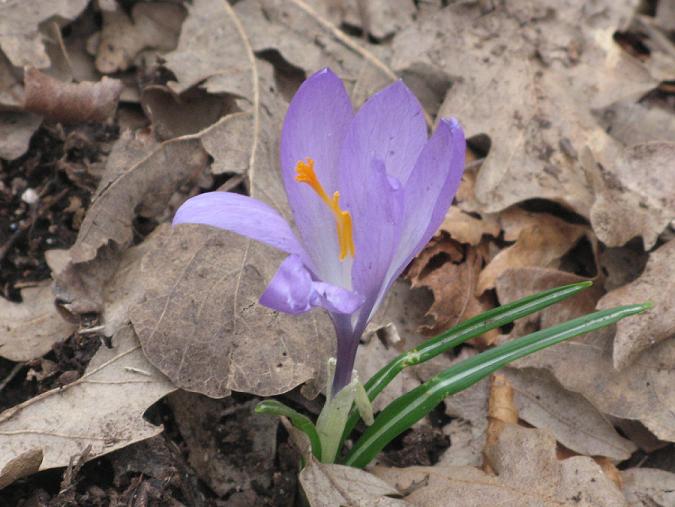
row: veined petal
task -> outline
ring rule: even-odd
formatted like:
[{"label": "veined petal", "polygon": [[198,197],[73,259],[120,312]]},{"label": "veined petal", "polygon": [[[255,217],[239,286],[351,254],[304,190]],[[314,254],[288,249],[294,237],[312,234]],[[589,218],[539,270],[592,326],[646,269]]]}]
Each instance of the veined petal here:
[{"label": "veined petal", "polygon": [[374,304],[385,281],[385,277],[399,242],[403,217],[403,193],[400,183],[393,177],[388,174],[382,161],[377,159],[371,161],[369,170],[357,167],[355,159],[362,157],[358,150],[353,150],[347,142],[343,148],[341,160],[340,187],[343,197],[342,202],[353,218],[353,233],[355,248],[352,270],[352,288],[367,298],[361,311],[370,314],[365,310]]},{"label": "veined petal", "polygon": [[327,283],[313,281],[311,274],[297,255],[291,255],[285,259],[260,299],[260,303],[275,310],[291,314],[298,314],[306,312],[315,307],[321,307],[333,313],[344,314],[350,314],[357,310],[364,303],[364,298],[360,294]]},{"label": "veined petal", "polygon": [[388,277],[393,281],[430,240],[441,224],[457,190],[463,173],[466,145],[463,131],[456,119],[442,119],[433,135],[422,150],[404,190],[404,221],[399,245]]},{"label": "veined petal", "polygon": [[[375,94],[365,102],[352,121],[345,141],[355,152],[352,162],[356,170],[366,171],[370,169],[373,160],[377,159],[383,162],[389,175],[394,177],[405,186],[419,154],[427,141],[427,132],[422,108],[417,99],[403,82],[399,80]],[[346,169],[341,165],[341,171]]]},{"label": "veined petal", "polygon": [[174,217],[173,225],[188,223],[209,225],[236,233],[267,244],[290,254],[305,255],[302,247],[299,243],[285,219],[275,210],[266,204],[250,197],[228,192],[209,192],[192,197],[179,207]]},{"label": "veined petal", "polygon": [[348,127],[353,117],[353,109],[348,95],[341,80],[327,68],[314,74],[301,85],[291,102],[284,122],[281,139],[280,154],[282,175],[290,206],[295,218],[295,222],[307,252],[312,259],[316,275],[323,280],[338,285],[349,284],[349,264],[339,262],[340,251],[334,215],[313,189],[306,184],[296,181],[296,167],[298,162],[310,158],[314,161],[313,168],[319,182],[330,197],[337,189],[337,167],[340,150]]}]

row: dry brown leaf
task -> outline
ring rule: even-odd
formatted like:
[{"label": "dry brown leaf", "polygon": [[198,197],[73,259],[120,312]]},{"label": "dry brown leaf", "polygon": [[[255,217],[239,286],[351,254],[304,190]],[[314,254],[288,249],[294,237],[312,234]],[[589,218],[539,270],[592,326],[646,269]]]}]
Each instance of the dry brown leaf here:
[{"label": "dry brown leaf", "polygon": [[41,35],[38,30],[39,25],[51,18],[56,17],[63,19],[73,19],[79,15],[88,4],[90,0],[54,0],[47,2],[39,0],[12,0],[0,3],[0,47],[14,66],[21,68],[27,65],[39,68],[49,67],[50,60],[45,50]]},{"label": "dry brown leaf", "polygon": [[622,494],[592,459],[585,457],[575,457],[560,461],[556,457],[556,443],[554,438],[544,431],[506,424],[495,442],[486,449],[492,467],[498,474],[497,478],[475,468],[464,466],[411,467],[400,469],[377,467],[372,472],[402,492],[408,492],[404,499],[414,505],[429,507],[453,505],[482,507],[490,505],[510,505],[540,507],[582,506],[589,507],[617,507],[626,505]]},{"label": "dry brown leaf", "polygon": [[324,6],[325,14],[337,27],[344,23],[362,28],[366,32],[378,39],[382,39],[399,31],[404,27],[413,22],[417,10],[415,3],[411,0],[321,0],[317,2],[310,2],[320,11]]},{"label": "dry brown leaf", "polygon": [[70,250],[72,261],[77,264],[95,259],[99,250],[111,243],[121,249],[128,247],[133,237],[132,223],[137,213],[147,217],[156,216],[166,211],[165,206],[177,186],[200,173],[205,168],[208,156],[200,144],[199,135],[185,136],[171,140],[159,145],[146,134],[133,135],[127,131],[115,144],[106,164],[106,171],[83,221],[76,242]]},{"label": "dry brown leaf", "polygon": [[484,235],[489,235],[495,237],[499,236],[500,228],[498,221],[491,215],[486,214],[479,219],[463,211],[458,206],[451,206],[448,211],[443,222],[439,229],[448,233],[451,238],[462,243],[475,246],[479,244]]},{"label": "dry brown leaf", "polygon": [[50,351],[55,342],[65,340],[75,331],[76,326],[64,320],[57,310],[54,304],[54,296],[51,290],[51,282],[47,281],[34,287],[25,288],[21,291],[22,303],[16,303],[0,298],[0,356],[15,362],[27,361],[40,357]]},{"label": "dry brown leaf", "polygon": [[134,5],[131,10],[131,19],[119,5],[114,10],[102,9],[103,26],[96,56],[96,69],[102,73],[108,74],[127,70],[137,55],[146,48],[150,48],[162,51],[170,51],[176,47],[182,23],[185,16],[185,10],[181,5],[165,2],[142,2]]},{"label": "dry brown leaf", "polygon": [[[587,227],[581,225],[571,224],[551,215],[541,213],[533,214],[526,213],[522,214],[515,214],[527,218],[522,226],[518,225],[519,230],[515,244],[506,248],[496,255],[480,274],[476,290],[478,294],[495,287],[497,280],[503,273],[510,269],[529,267],[558,268],[560,260],[569,250],[573,248],[579,239],[588,233]],[[504,226],[508,240],[512,237],[509,226]]]},{"label": "dry brown leaf", "polygon": [[[518,368],[531,367],[549,370],[565,389],[581,394],[603,414],[619,418],[639,420],[661,440],[675,441],[675,392],[672,388],[672,380],[675,374],[675,340],[668,339],[646,350],[631,364],[620,371],[614,370],[612,358],[612,345],[614,330],[606,328],[544,350],[520,360],[513,365]],[[497,293],[501,304],[550,288],[584,279],[568,273],[528,268],[508,271],[498,280]],[[542,311],[538,316],[517,321],[511,336],[516,336],[551,326],[593,312],[603,292],[597,288],[590,288],[570,299]]]},{"label": "dry brown leaf", "polygon": [[631,146],[652,141],[675,141],[675,116],[666,109],[655,105],[622,101],[611,105],[604,109],[594,112],[602,126],[615,138],[627,146]]},{"label": "dry brown leaf", "polygon": [[308,465],[299,473],[300,483],[311,507],[320,507],[349,506],[360,507],[375,506],[382,507],[411,505],[404,501],[393,497],[401,496],[396,488],[392,487],[386,482],[360,469],[334,464],[322,464],[312,459]]},{"label": "dry brown leaf", "polygon": [[393,44],[392,67],[399,71],[421,61],[441,68],[453,77],[453,84],[440,111],[439,116],[458,116],[469,136],[485,134],[491,139],[488,157],[480,168],[476,185],[476,195],[483,211],[496,212],[525,199],[542,198],[563,203],[587,217],[593,198],[575,153],[588,143],[608,162],[612,162],[619,147],[596,123],[588,107],[601,107],[625,97],[633,97],[654,87],[655,83],[640,66],[613,44],[612,35],[619,21],[614,14],[632,11],[605,1],[588,8],[585,3],[549,1],[523,5],[494,4],[488,16],[483,14],[479,3],[459,3],[428,16],[396,35]]},{"label": "dry brown leaf", "polygon": [[167,84],[175,93],[179,94],[198,84],[205,88],[210,94],[226,93],[251,100],[252,89],[258,84],[252,83],[250,63],[245,57],[246,49],[232,17],[228,13],[221,0],[196,0],[190,5],[186,5],[189,14],[183,23],[177,48],[164,56],[166,66],[176,77],[176,81],[171,81]]},{"label": "dry brown leaf", "polygon": [[151,424],[143,419],[143,413],[153,403],[175,389],[167,379],[153,368],[143,356],[137,339],[132,329],[128,325],[114,336],[112,348],[101,347],[92,359],[83,376],[74,382],[62,387],[49,391],[0,413],[0,470],[6,471],[7,464],[19,457],[26,459],[41,450],[44,456],[40,466],[40,470],[69,465],[71,457],[81,455],[85,448],[91,446],[90,459],[161,433],[162,428]]},{"label": "dry brown leaf", "polygon": [[30,140],[32,136],[42,123],[42,119],[40,116],[28,113],[18,112],[0,112],[0,159],[13,160],[23,155],[28,149]]},{"label": "dry brown leaf", "polygon": [[25,111],[41,115],[49,119],[65,123],[96,122],[103,122],[114,113],[122,90],[122,83],[115,79],[104,77],[98,82],[67,83],[51,77],[34,68],[30,67],[25,70]]},{"label": "dry brown leaf", "polygon": [[621,369],[628,365],[644,350],[664,340],[675,337],[675,270],[673,266],[675,259],[675,238],[651,253],[645,269],[638,279],[629,284],[611,291],[598,301],[598,309],[604,309],[622,305],[651,301],[655,306],[649,312],[618,322],[613,345],[613,363],[615,368]]},{"label": "dry brown leaf", "polygon": [[620,436],[609,421],[591,404],[583,396],[566,390],[546,371],[525,368],[521,370],[508,368],[504,371],[515,391],[515,399],[521,419],[538,428],[546,428],[554,434],[557,441],[578,454],[590,456],[603,456],[619,461],[627,460],[637,447],[630,441]]},{"label": "dry brown leaf", "polygon": [[625,494],[629,507],[669,507],[675,504],[675,474],[663,470],[648,468],[632,468],[621,472],[625,488]]},{"label": "dry brown leaf", "polygon": [[279,252],[234,234],[206,227],[189,225],[176,228],[143,258],[139,282],[144,288],[144,299],[131,309],[131,319],[148,359],[181,388],[202,393],[212,397],[223,397],[233,390],[268,396],[286,391],[317,376],[327,358],[334,352],[334,333],[328,320],[320,311],[296,317],[282,314],[258,305],[258,300],[283,257]]},{"label": "dry brown leaf", "polygon": [[588,173],[596,195],[590,213],[591,224],[598,238],[608,246],[621,246],[633,238],[641,236],[647,250],[653,247],[662,231],[668,226],[675,215],[675,171],[665,169],[671,167],[675,157],[675,143],[655,141],[630,147],[622,151],[610,170],[601,164],[595,164],[592,155],[585,149],[581,159]]}]

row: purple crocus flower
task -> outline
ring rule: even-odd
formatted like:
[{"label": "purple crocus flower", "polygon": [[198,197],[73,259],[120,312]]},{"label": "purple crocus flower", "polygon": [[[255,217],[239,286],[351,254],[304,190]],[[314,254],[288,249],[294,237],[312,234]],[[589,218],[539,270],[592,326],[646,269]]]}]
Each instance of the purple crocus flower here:
[{"label": "purple crocus flower", "polygon": [[372,96],[355,115],[342,81],[327,68],[316,73],[304,82],[292,100],[284,122],[280,147],[281,173],[299,237],[277,211],[264,203],[249,197],[227,192],[205,193],[189,199],[178,209],[173,224],[200,223],[222,228],[278,248],[288,254],[259,301],[264,305],[282,312],[298,314],[320,306],[329,312],[337,333],[337,363],[333,386],[334,394],[349,383],[359,340],[365,328],[390,286],[438,229],[451,203],[463,173],[465,142],[463,131],[455,119],[442,119],[429,140],[420,103],[400,80]]}]

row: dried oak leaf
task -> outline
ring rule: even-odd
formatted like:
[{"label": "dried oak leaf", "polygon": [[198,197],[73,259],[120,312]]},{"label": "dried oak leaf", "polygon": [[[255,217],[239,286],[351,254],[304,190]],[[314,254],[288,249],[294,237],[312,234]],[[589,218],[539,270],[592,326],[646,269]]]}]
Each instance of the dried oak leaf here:
[{"label": "dried oak leaf", "polygon": [[123,87],[122,82],[115,79],[104,77],[98,82],[67,83],[51,77],[32,67],[25,69],[25,100],[24,109],[29,112],[41,115],[49,119],[65,123],[94,122],[103,122],[114,113]]},{"label": "dried oak leaf", "polygon": [[23,302],[17,303],[0,298],[0,356],[15,362],[27,361],[40,357],[50,351],[54,343],[68,338],[76,329],[75,325],[64,320],[57,310],[54,304],[54,297],[48,281],[33,287],[24,288],[21,292]]},{"label": "dried oak leaf", "polygon": [[600,240],[608,246],[621,246],[634,237],[642,236],[646,249],[651,249],[655,244],[659,236],[675,216],[675,171],[671,170],[675,154],[675,143],[656,141],[641,144],[625,149],[615,161],[610,172],[601,164],[595,164],[592,157],[586,149],[582,154],[582,162],[595,189],[595,198],[590,213],[590,220],[594,231]]},{"label": "dried oak leaf", "polygon": [[410,0],[325,0],[314,6],[319,10],[322,6],[326,12],[321,12],[337,26],[341,26],[344,23],[353,26],[359,27],[377,39],[382,39],[394,34],[413,22],[417,11],[415,3]]},{"label": "dried oak leaf", "polygon": [[585,457],[575,457],[560,461],[556,458],[556,441],[550,434],[542,430],[525,428],[511,424],[505,424],[494,443],[486,449],[492,467],[498,475],[492,476],[474,467],[462,466],[411,467],[402,469],[375,467],[373,473],[402,492],[410,492],[403,498],[412,505],[428,507],[459,505],[470,507],[481,507],[489,505],[516,505],[526,507],[557,507],[571,505],[590,507],[614,507],[626,505],[623,495],[592,459]]},{"label": "dried oak leaf", "polygon": [[90,0],[54,0],[47,2],[39,0],[11,0],[0,4],[0,47],[13,65],[20,68],[27,65],[42,68],[49,67],[50,63],[41,35],[38,29],[40,24],[54,17],[70,20],[74,19],[82,12]]},{"label": "dried oak leaf", "polygon": [[246,57],[246,47],[234,18],[228,12],[220,0],[196,0],[190,5],[186,5],[188,13],[182,27],[176,50],[164,55],[165,65],[176,77],[176,81],[171,81],[167,84],[175,93],[179,94],[200,83],[211,94],[226,93],[239,97],[250,99],[252,90],[257,84],[252,82],[250,64]]},{"label": "dried oak leaf", "polygon": [[397,498],[401,495],[397,489],[381,479],[365,471],[356,468],[334,464],[323,464],[311,459],[310,463],[301,471],[299,476],[301,485],[311,507],[323,507],[347,505],[354,506],[403,507],[411,504]]},{"label": "dried oak leaf", "polygon": [[624,490],[626,498],[630,507],[667,507],[675,505],[675,474],[664,470],[649,468],[632,468],[621,472],[621,476],[624,483]]},{"label": "dried oak leaf", "polygon": [[[49,391],[0,413],[0,470],[7,471],[7,465],[18,458],[34,460],[34,454],[41,451],[43,456],[39,469],[44,470],[68,465],[72,456],[81,455],[85,448],[91,446],[90,459],[161,433],[162,428],[151,424],[143,419],[143,413],[153,403],[175,389],[169,381],[149,364],[143,355],[136,337],[130,326],[126,326],[113,337],[113,346],[109,348],[102,346],[95,355],[81,378],[62,387]],[[0,474],[0,484],[4,480]]]},{"label": "dried oak leaf", "polygon": [[482,211],[496,212],[525,199],[542,198],[562,203],[586,217],[593,200],[585,174],[575,155],[587,144],[602,156],[603,163],[610,169],[621,147],[597,125],[589,108],[599,108],[626,97],[634,97],[655,87],[656,83],[636,61],[622,51],[612,40],[612,34],[622,19],[631,16],[635,2],[597,2],[592,6],[582,2],[561,3],[551,0],[533,5],[495,4],[489,15],[483,15],[479,3],[458,3],[426,16],[396,35],[392,45],[392,67],[399,72],[421,61],[440,68],[452,77],[453,83],[439,112],[439,116],[458,116],[469,136],[487,135],[491,141],[488,154],[479,171],[476,183],[476,195]]},{"label": "dried oak leaf", "polygon": [[505,373],[515,392],[515,401],[521,419],[538,428],[545,428],[553,433],[557,441],[578,454],[589,456],[602,456],[618,461],[627,460],[637,448],[631,441],[620,436],[609,421],[587,400],[580,394],[568,391],[561,386],[549,372],[527,368],[521,370],[506,368]]},{"label": "dried oak leaf", "polygon": [[675,238],[651,253],[644,272],[634,282],[611,291],[598,301],[598,309],[604,309],[622,305],[651,301],[655,305],[649,312],[618,322],[613,344],[613,363],[615,368],[621,369],[628,365],[644,350],[662,341],[675,337],[675,271],[672,266],[675,259]]},{"label": "dried oak leaf", "polygon": [[[619,371],[613,368],[612,349],[614,329],[606,328],[557,345],[517,361],[514,366],[518,368],[530,367],[548,370],[565,389],[582,395],[603,414],[623,419],[639,420],[661,440],[675,441],[675,391],[671,388],[675,374],[675,339],[667,339],[647,349],[632,363]],[[568,273],[529,268],[507,271],[497,282],[497,293],[501,304],[550,288],[584,279]],[[597,288],[591,288],[563,302],[542,311],[538,316],[517,321],[511,335],[516,336],[548,327],[593,312],[603,292]]]},{"label": "dried oak leaf", "polygon": [[481,295],[485,290],[494,288],[497,280],[503,273],[510,269],[525,267],[534,267],[557,268],[560,264],[560,260],[569,250],[573,248],[579,239],[591,233],[586,226],[568,223],[554,216],[542,213],[529,213],[518,210],[511,210],[511,213],[506,213],[502,219],[506,221],[503,225],[505,232],[505,239],[510,240],[517,234],[514,244],[500,251],[481,272],[478,280],[476,292]]},{"label": "dried oak leaf", "polygon": [[448,211],[443,222],[439,229],[448,233],[451,238],[462,243],[474,246],[479,244],[484,235],[489,235],[495,237],[499,236],[500,231],[500,227],[499,223],[494,216],[487,214],[478,218],[464,211],[457,206],[451,206]]},{"label": "dried oak leaf", "polygon": [[180,5],[164,2],[142,2],[134,5],[131,11],[131,19],[122,8],[118,6],[112,10],[102,9],[103,26],[96,55],[96,69],[102,73],[109,74],[127,70],[135,58],[142,50],[148,48],[164,51],[169,51],[175,48],[185,14],[184,8]]}]

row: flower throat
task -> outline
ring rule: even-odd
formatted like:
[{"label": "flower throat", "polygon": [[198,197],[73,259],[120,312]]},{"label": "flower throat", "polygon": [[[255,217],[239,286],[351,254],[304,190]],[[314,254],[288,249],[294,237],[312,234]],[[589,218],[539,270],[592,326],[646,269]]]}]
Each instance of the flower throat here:
[{"label": "flower throat", "polygon": [[340,251],[339,256],[340,261],[343,261],[347,255],[354,256],[355,250],[353,239],[352,220],[350,212],[342,210],[339,205],[339,199],[340,195],[338,191],[334,192],[331,199],[326,193],[318,179],[314,170],[314,160],[308,157],[303,161],[298,161],[296,165],[296,181],[300,183],[305,183],[309,185],[329,208],[333,212],[335,219]]}]

